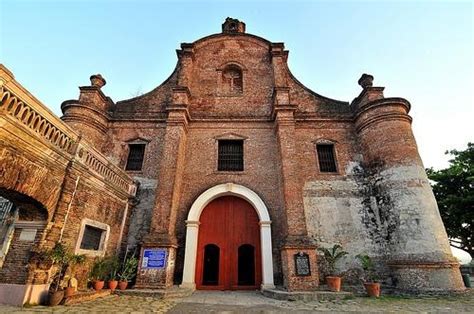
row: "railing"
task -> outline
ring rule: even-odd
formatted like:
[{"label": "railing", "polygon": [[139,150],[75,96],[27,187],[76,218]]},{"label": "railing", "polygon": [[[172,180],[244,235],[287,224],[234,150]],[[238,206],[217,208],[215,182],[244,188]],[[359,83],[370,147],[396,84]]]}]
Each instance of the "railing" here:
[{"label": "railing", "polygon": [[0,114],[7,116],[38,137],[40,141],[49,143],[57,150],[59,150],[67,155],[69,159],[75,158],[79,162],[83,164],[88,170],[97,175],[105,181],[117,187],[121,190],[133,196],[136,192],[136,187],[132,179],[120,168],[113,164],[102,154],[86,141],[82,138],[51,112],[18,83],[13,79],[13,75],[0,64]]},{"label": "railing", "polygon": [[0,110],[11,116],[18,122],[22,124],[37,134],[44,140],[52,144],[62,150],[71,153],[75,139],[49,121],[30,105],[24,102],[14,95],[3,86],[0,86]]},{"label": "railing", "polygon": [[131,195],[135,195],[136,187],[133,182],[133,181],[124,171],[113,164],[103,155],[85,142],[81,141],[78,146],[76,155],[78,160],[88,167],[88,169],[94,172],[100,176],[106,181],[126,191]]}]

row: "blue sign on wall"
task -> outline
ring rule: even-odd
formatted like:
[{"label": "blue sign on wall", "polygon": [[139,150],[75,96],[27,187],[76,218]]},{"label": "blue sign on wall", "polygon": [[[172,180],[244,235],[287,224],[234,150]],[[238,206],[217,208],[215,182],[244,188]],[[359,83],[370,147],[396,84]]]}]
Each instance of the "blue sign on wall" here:
[{"label": "blue sign on wall", "polygon": [[165,268],[166,264],[166,257],[167,255],[166,250],[162,249],[145,249],[143,252],[142,265],[142,269],[160,269]]}]

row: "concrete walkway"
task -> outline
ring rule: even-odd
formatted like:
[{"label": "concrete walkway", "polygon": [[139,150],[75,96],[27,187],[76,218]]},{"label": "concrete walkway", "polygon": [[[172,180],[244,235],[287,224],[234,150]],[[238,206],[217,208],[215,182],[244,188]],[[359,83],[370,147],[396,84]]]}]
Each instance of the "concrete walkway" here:
[{"label": "concrete walkway", "polygon": [[454,296],[407,298],[391,296],[384,296],[378,299],[359,297],[336,301],[301,302],[303,301],[280,301],[263,297],[259,292],[213,292],[197,291],[191,296],[180,299],[170,299],[162,300],[152,297],[111,295],[100,299],[69,306],[61,306],[53,307],[39,306],[20,308],[0,305],[0,313],[36,313],[40,312],[59,313],[187,313],[291,313],[332,312],[382,313],[474,313],[474,288],[465,293]]},{"label": "concrete walkway", "polygon": [[259,293],[254,291],[196,291],[194,294],[179,301],[177,305],[171,309],[168,313],[250,313],[254,312],[263,313],[267,313],[288,312],[289,308],[287,306],[289,302],[276,300],[265,297]]},{"label": "concrete walkway", "polygon": [[335,312],[380,313],[394,313],[407,312],[430,313],[436,312],[449,313],[474,313],[474,290],[472,289],[467,293],[455,296],[408,298],[404,297],[386,296],[376,299],[365,297],[356,297],[343,300],[306,302],[300,301],[280,301],[267,298],[256,292],[211,292],[197,291],[191,296],[181,300],[167,313],[290,313]]}]

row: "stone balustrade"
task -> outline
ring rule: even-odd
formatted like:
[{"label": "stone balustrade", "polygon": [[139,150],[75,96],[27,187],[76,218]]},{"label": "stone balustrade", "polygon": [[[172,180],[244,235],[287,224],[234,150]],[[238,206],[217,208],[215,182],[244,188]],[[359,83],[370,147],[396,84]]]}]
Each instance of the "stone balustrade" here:
[{"label": "stone balustrade", "polygon": [[112,163],[102,154],[50,111],[49,109],[33,96],[17,82],[15,81],[11,72],[2,65],[0,65],[0,114],[9,120],[18,127],[26,131],[31,135],[37,137],[39,141],[46,143],[54,150],[65,156],[71,160],[73,159],[82,164],[90,171],[104,181],[111,184],[120,190],[132,196],[135,196],[136,188],[133,179],[128,176],[126,172]]}]

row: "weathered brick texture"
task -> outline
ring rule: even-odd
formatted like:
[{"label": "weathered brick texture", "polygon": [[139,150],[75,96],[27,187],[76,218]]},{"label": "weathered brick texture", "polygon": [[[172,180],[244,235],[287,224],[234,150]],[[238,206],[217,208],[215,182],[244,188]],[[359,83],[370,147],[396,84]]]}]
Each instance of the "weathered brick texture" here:
[{"label": "weathered brick texture", "polygon": [[[383,98],[383,87],[372,87],[374,77],[364,74],[358,82],[364,90],[352,103],[330,99],[308,89],[291,74],[287,64],[288,54],[283,43],[272,43],[260,37],[245,33],[245,23],[227,18],[221,33],[208,36],[191,43],[183,43],[177,52],[178,62],[171,76],[158,87],[143,95],[115,103],[100,91],[106,80],[96,75],[91,78],[91,86],[80,87],[80,98],[63,103],[63,120],[82,134],[82,138],[108,157],[110,164],[125,169],[130,143],[146,143],[143,169],[127,173],[141,183],[137,202],[128,212],[124,230],[127,234],[120,244],[117,228],[122,223],[127,196],[103,178],[88,174],[83,163],[73,164],[64,177],[67,159],[63,156],[56,158],[62,166],[55,171],[64,178],[64,187],[51,190],[52,199],[39,195],[35,198],[54,216],[54,224],[47,233],[51,241],[57,238],[77,175],[81,177],[64,236],[65,241],[73,245],[80,221],[84,217],[105,222],[112,227],[109,250],[121,245],[130,248],[163,248],[169,251],[167,269],[158,271],[139,270],[137,282],[140,287],[165,288],[180,282],[185,264],[186,222],[191,206],[204,191],[221,184],[234,183],[254,191],[264,202],[270,215],[274,283],[292,291],[315,289],[319,282],[316,247],[341,243],[350,254],[341,264],[341,272],[356,267],[355,254],[366,253],[373,256],[384,282],[408,291],[412,285],[419,290],[462,290],[458,267],[450,252],[446,234],[418,152],[411,128],[410,104],[403,98]],[[218,143],[222,139],[236,139],[244,141],[244,170],[237,172],[217,171]],[[337,171],[330,173],[320,172],[316,146],[321,143],[334,145]],[[310,256],[311,276],[300,277],[295,274],[293,255],[304,251]],[[18,174],[5,167],[7,187],[31,196],[35,193],[25,185],[15,186]],[[2,156],[17,163],[15,169],[30,161],[14,157],[11,149],[3,149]],[[435,277],[431,277],[433,266],[444,269]],[[41,168],[34,167],[34,159],[28,171],[41,173]],[[413,284],[408,274],[415,274],[417,285]],[[47,179],[37,175],[39,182]]]},{"label": "weathered brick texture", "polygon": [[[129,173],[144,183],[139,205],[133,211],[128,244],[155,247],[177,245],[173,282],[179,283],[183,272],[187,215],[192,204],[204,191],[219,184],[231,182],[245,186],[254,191],[264,200],[272,220],[273,264],[276,284],[284,284],[288,290],[313,289],[317,284],[296,278],[286,263],[292,263],[285,250],[314,250],[317,245],[329,246],[341,242],[351,255],[341,264],[343,271],[355,266],[354,254],[368,253],[378,260],[386,278],[391,276],[390,263],[396,263],[402,255],[415,267],[418,260],[435,252],[439,263],[448,263],[452,259],[439,215],[428,214],[438,211],[427,183],[411,128],[408,102],[403,99],[385,99],[381,87],[372,87],[373,76],[364,75],[359,82],[364,90],[352,103],[333,100],[314,93],[294,78],[287,66],[288,53],[282,43],[272,43],[262,38],[245,33],[245,24],[229,18],[223,25],[223,32],[180,45],[176,69],[164,83],[150,92],[132,99],[109,104],[107,111],[109,121],[107,135],[110,141],[104,145],[105,153],[121,167],[125,166],[129,143],[138,140],[147,141],[147,146],[142,170]],[[217,172],[217,144],[219,139],[239,139],[244,141],[244,172]],[[337,162],[337,173],[324,173],[319,170],[316,148],[317,143],[330,143],[334,145]],[[225,72],[229,66],[241,74],[241,89],[230,90]],[[416,228],[408,233],[419,236],[415,242],[423,248],[422,252],[401,254],[410,245],[405,224]],[[418,221],[426,231],[433,227],[434,238],[420,231],[410,221]],[[153,286],[170,284],[142,278],[140,282]],[[313,279],[317,278],[316,257],[312,258]],[[402,174],[413,179],[393,178]],[[457,276],[455,266],[450,274]],[[456,284],[444,288],[457,289]],[[403,246],[396,244],[401,239]],[[157,281],[165,280],[162,275]]]}]

